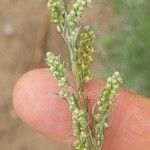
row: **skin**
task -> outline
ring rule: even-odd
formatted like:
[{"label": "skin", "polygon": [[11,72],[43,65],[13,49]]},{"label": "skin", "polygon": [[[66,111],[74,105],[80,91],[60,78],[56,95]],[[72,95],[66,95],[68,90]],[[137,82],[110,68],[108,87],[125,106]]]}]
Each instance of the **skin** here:
[{"label": "skin", "polygon": [[[43,134],[49,138],[56,140],[61,143],[71,145],[73,139],[71,123],[71,115],[69,111],[68,104],[62,99],[56,95],[59,90],[57,86],[57,82],[49,72],[45,69],[37,69],[28,72],[21,77],[17,83],[14,89],[13,96],[13,104],[16,112],[19,117],[26,123],[31,127],[36,130]],[[103,146],[103,150],[150,150],[150,101],[149,99],[123,89],[120,89],[117,96],[117,101],[112,105],[111,110],[111,114],[109,118],[109,123],[110,127],[107,129]],[[86,85],[84,91],[91,99],[89,106],[90,112],[97,99],[98,94],[103,87],[104,86],[104,82],[100,80],[93,80]],[[73,77],[69,75],[72,87],[74,87]]]}]

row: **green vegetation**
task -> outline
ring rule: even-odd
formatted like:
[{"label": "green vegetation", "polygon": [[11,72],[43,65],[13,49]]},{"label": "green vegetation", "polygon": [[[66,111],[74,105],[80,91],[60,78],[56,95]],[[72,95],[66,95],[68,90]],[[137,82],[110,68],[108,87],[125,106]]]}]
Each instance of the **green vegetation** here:
[{"label": "green vegetation", "polygon": [[103,76],[111,73],[114,69],[119,71],[123,74],[124,82],[124,86],[133,91],[135,91],[146,96],[150,96],[150,79],[149,81],[150,73],[150,4],[149,0],[136,0],[132,1],[128,0],[123,1],[123,0],[108,0],[104,4],[111,6],[115,13],[115,15],[119,16],[122,20],[116,27],[109,32],[104,31],[102,27],[99,33],[99,38],[97,42],[102,48],[102,49],[106,50],[106,63],[102,64],[99,70]]},{"label": "green vegetation", "polygon": [[[46,57],[46,62],[49,67],[49,70],[53,75],[58,82],[60,89],[57,95],[61,97],[68,103],[69,107],[72,117],[72,121],[73,133],[76,138],[72,146],[74,150],[102,150],[103,143],[105,130],[109,127],[108,121],[107,119],[110,113],[110,105],[115,102],[117,93],[119,87],[122,82],[122,79],[119,72],[115,72],[108,80],[102,92],[100,91],[98,100],[93,107],[93,119],[92,117],[93,123],[91,120],[88,104],[91,98],[84,94],[84,87],[86,83],[90,81],[92,77],[90,73],[91,68],[91,64],[93,60],[93,44],[95,37],[94,33],[89,25],[83,26],[81,23],[82,15],[85,9],[91,5],[91,0],[77,0],[70,9],[66,2],[62,0],[48,0],[47,4],[52,17],[52,22],[56,24],[57,30],[64,39],[68,46],[69,47],[71,64],[71,71],[72,71],[75,83],[75,94],[70,91],[71,86],[64,63],[61,63],[60,56],[56,56],[51,52],[47,52]],[[94,109],[97,104],[97,111]]]}]

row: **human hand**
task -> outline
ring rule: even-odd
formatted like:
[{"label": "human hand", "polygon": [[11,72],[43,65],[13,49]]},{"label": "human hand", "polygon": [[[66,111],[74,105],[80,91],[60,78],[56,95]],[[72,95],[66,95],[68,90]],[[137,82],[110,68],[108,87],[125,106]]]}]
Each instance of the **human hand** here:
[{"label": "human hand", "polygon": [[[70,144],[73,140],[72,130],[71,125],[71,115],[68,108],[68,104],[57,95],[58,89],[57,82],[49,72],[45,69],[36,69],[25,74],[17,83],[14,90],[13,95],[13,102],[15,110],[19,117],[31,127],[50,138],[52,138],[64,144]],[[123,89],[121,89],[118,94],[118,99],[116,103],[112,107],[112,112],[110,118],[109,117],[110,126],[107,130],[105,136],[103,148],[105,150],[150,150],[150,101],[146,98],[133,93],[127,91]],[[87,84],[85,88],[85,92],[91,99],[90,106],[90,110],[92,107],[96,101],[99,93],[103,86],[103,81],[98,80],[94,80]],[[72,85],[73,87],[73,80]]]}]

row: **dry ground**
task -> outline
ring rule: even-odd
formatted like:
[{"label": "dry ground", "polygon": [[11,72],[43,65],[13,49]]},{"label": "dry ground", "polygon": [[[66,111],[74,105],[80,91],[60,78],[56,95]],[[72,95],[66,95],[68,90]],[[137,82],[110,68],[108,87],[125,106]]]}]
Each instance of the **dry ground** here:
[{"label": "dry ground", "polygon": [[51,150],[59,150],[64,148],[62,146],[47,139],[41,135],[38,134],[34,131],[29,128],[20,121],[15,114],[13,109],[11,100],[12,90],[16,81],[22,74],[30,69],[33,63],[33,59],[32,59],[37,39],[37,33],[38,31],[45,12],[46,1],[40,0],[32,0],[28,1],[20,0],[0,0],[0,150]]}]

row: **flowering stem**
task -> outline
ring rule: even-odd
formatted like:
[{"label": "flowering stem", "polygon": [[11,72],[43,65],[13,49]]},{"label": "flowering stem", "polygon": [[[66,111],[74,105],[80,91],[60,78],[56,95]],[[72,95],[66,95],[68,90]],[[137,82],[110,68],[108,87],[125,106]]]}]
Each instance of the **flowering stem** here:
[{"label": "flowering stem", "polygon": [[[103,142],[105,129],[108,127],[107,120],[109,113],[110,113],[109,108],[112,102],[113,102],[119,86],[122,81],[118,72],[115,72],[112,77],[107,80],[106,86],[100,95],[97,103],[98,107],[98,111],[94,115],[94,124],[91,123],[89,117],[88,103],[90,99],[83,93],[84,85],[91,79],[90,72],[90,67],[93,60],[92,53],[94,52],[92,44],[95,38],[94,32],[91,30],[90,26],[81,26],[80,23],[81,17],[84,9],[89,6],[92,0],[78,0],[73,4],[73,8],[69,11],[65,0],[48,0],[48,7],[52,14],[52,21],[57,25],[57,29],[60,33],[68,45],[70,53],[71,64],[77,90],[77,94],[75,95],[69,91],[70,84],[67,75],[67,71],[62,63],[61,65],[60,57],[56,56],[52,53],[48,51],[46,61],[49,66],[49,70],[51,71],[58,82],[58,86],[60,86],[60,90],[58,94],[68,102],[70,110],[72,114],[72,120],[73,132],[77,139],[73,145],[75,150],[101,150]],[[94,127],[94,129],[91,128]]]}]

